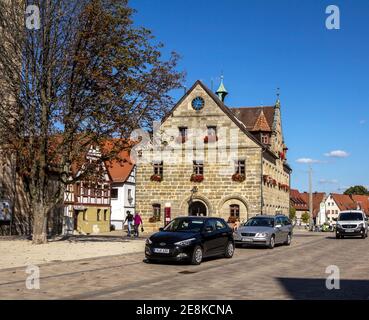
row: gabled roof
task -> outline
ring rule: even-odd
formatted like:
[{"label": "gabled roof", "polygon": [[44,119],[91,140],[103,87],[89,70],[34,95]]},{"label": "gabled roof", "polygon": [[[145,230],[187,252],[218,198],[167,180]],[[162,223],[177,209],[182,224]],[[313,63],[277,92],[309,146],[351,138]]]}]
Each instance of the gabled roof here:
[{"label": "gabled roof", "polygon": [[204,91],[208,94],[219,107],[240,129],[244,133],[253,141],[276,159],[279,158],[274,153],[267,148],[267,146],[253,136],[243,121],[235,115],[234,111],[226,106],[217,96],[215,93],[214,93],[205,85],[198,79],[194,84],[186,93],[177,103],[174,107],[163,119],[162,123],[164,123],[182,103],[196,87],[198,85],[200,85]]},{"label": "gabled roof", "polygon": [[341,194],[336,194],[332,193],[331,196],[335,202],[338,207],[339,207],[340,211],[347,210],[355,210],[357,207],[356,203],[355,203],[349,195]]},{"label": "gabled roof", "polygon": [[255,131],[268,132],[272,131],[268,123],[264,113],[262,109],[261,109],[259,117],[258,117],[254,126],[252,130],[250,131]]},{"label": "gabled roof", "polygon": [[[130,175],[135,165],[133,161],[130,156],[130,148],[136,143],[122,140],[122,144],[127,144],[127,149],[123,150],[118,153],[114,160],[103,161],[104,164],[111,182],[122,183],[126,182]],[[77,162],[72,163],[72,173],[75,177],[83,167],[86,162],[88,156],[88,152],[83,152],[85,153],[81,153],[81,158],[78,164]],[[103,153],[113,152],[114,144],[113,139],[105,141],[102,146],[99,147]]]}]

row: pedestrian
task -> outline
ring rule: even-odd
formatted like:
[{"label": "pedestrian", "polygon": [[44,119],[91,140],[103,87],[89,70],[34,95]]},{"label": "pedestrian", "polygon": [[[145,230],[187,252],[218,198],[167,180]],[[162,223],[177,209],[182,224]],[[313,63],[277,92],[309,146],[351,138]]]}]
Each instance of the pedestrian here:
[{"label": "pedestrian", "polygon": [[[138,212],[136,212],[133,221],[134,219],[134,231],[135,237],[139,237],[139,229],[140,225],[144,224],[143,223],[141,217]],[[143,231],[143,226],[142,229]]]},{"label": "pedestrian", "polygon": [[240,226],[241,222],[240,224],[240,218],[237,218],[236,222],[235,222],[233,227],[234,231],[237,231]]},{"label": "pedestrian", "polygon": [[127,227],[128,229],[127,234],[130,238],[131,237],[132,231],[132,226],[134,217],[133,216],[130,212],[131,211],[127,211],[127,215],[125,219],[123,224],[125,224],[127,221]]}]

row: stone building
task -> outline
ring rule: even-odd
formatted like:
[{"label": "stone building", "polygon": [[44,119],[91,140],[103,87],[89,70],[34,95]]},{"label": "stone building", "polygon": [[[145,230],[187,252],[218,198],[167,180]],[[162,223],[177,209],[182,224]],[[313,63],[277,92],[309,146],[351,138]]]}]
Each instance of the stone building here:
[{"label": "stone building", "polygon": [[239,217],[242,221],[258,214],[271,214],[282,213],[287,215],[289,211],[289,195],[291,170],[286,161],[287,148],[284,142],[281,119],[281,107],[279,96],[274,106],[266,107],[249,107],[233,108],[227,107],[224,102],[227,92],[222,81],[216,95],[198,80],[159,125],[155,126],[153,135],[149,137],[144,133],[141,141],[132,152],[137,162],[136,187],[136,209],[143,217],[147,229],[156,229],[164,224],[164,207],[170,207],[171,218],[186,215],[196,215],[219,216],[229,220]]}]

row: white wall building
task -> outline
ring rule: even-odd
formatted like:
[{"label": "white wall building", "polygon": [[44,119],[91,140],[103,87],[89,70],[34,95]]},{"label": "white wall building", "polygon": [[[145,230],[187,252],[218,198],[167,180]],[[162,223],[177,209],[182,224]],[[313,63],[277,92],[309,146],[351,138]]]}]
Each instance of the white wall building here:
[{"label": "white wall building", "polygon": [[136,191],[135,186],[135,182],[136,167],[132,165],[130,172],[127,171],[125,175],[120,178],[122,179],[113,179],[114,183],[113,181],[111,192],[111,223],[115,228],[115,230],[122,230],[124,227],[123,223],[128,213],[135,214],[135,195]]}]

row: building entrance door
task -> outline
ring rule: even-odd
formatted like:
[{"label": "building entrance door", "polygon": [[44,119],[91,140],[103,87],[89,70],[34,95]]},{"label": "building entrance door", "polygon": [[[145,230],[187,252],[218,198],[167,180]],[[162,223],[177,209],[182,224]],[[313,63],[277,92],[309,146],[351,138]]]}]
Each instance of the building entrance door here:
[{"label": "building entrance door", "polygon": [[205,204],[199,201],[195,201],[191,203],[189,207],[189,215],[192,216],[207,216],[207,208]]}]

